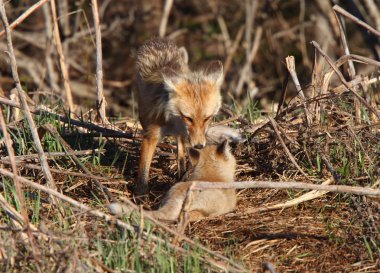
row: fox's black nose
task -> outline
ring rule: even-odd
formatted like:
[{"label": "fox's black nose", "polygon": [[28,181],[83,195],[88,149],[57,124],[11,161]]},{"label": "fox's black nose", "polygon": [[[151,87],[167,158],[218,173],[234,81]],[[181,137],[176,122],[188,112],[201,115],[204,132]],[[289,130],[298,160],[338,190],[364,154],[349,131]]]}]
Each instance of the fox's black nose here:
[{"label": "fox's black nose", "polygon": [[194,146],[194,148],[199,149],[205,148],[204,147],[204,145],[202,144],[198,144]]}]

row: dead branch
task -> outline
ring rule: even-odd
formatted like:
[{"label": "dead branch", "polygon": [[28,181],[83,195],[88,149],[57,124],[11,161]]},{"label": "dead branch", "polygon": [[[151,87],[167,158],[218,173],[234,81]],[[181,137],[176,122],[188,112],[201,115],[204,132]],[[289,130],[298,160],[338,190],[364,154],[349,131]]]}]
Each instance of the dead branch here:
[{"label": "dead branch", "polygon": [[346,17],[351,20],[355,23],[363,27],[369,31],[370,32],[380,37],[380,32],[375,29],[366,23],[356,17],[342,8],[338,5],[334,5],[333,8],[335,11]]},{"label": "dead branch", "polygon": [[[68,171],[64,169],[59,169],[51,167],[50,166],[50,170],[52,173],[56,173],[71,176],[81,177],[89,179],[95,179],[103,181],[107,181],[105,182],[101,182],[102,184],[123,183],[127,184],[129,182],[123,181],[125,180],[113,179],[108,178],[110,177],[106,177],[95,175],[78,172]],[[19,162],[20,167],[22,168],[38,170],[42,170],[42,168],[40,165],[22,162]],[[1,162],[4,164],[10,164],[10,162],[2,159]]]},{"label": "dead branch", "polygon": [[233,44],[228,52],[228,55],[225,61],[223,66],[224,68],[223,79],[223,83],[225,79],[227,74],[230,69],[232,62],[234,56],[237,50],[241,40],[243,36],[244,31],[244,27],[240,27],[240,28],[236,36],[234,41]]},{"label": "dead branch", "polygon": [[353,194],[360,195],[367,195],[376,196],[380,197],[380,189],[374,189],[366,187],[357,187],[341,185],[321,185],[309,183],[299,182],[283,182],[261,181],[246,181],[227,183],[217,183],[202,181],[196,181],[196,185],[194,186],[193,190],[216,189],[235,189],[258,188],[287,189],[302,189],[304,190],[308,189],[320,191],[327,191],[332,192]]},{"label": "dead branch", "polygon": [[102,43],[100,27],[98,7],[97,0],[92,0],[92,11],[94,19],[95,34],[96,42],[96,77],[97,99],[97,106],[102,124],[108,126],[109,122],[106,116],[106,100],[104,95],[103,86],[103,78],[102,55]]},{"label": "dead branch", "polygon": [[[102,133],[108,134],[109,137],[124,138],[133,138],[133,134],[120,131],[115,131],[119,128],[114,127],[114,129],[107,128],[100,126],[96,124],[78,120],[67,116],[61,115],[52,111],[46,107],[34,108],[36,107],[30,107],[30,112],[34,114],[43,114],[48,115],[62,122],[68,123],[80,127],[85,128],[89,130],[93,130],[97,132]],[[1,97],[0,98],[0,104],[8,105],[9,106],[19,108],[23,108],[20,104],[14,101]]]},{"label": "dead branch", "polygon": [[244,83],[248,81],[250,78],[250,69],[252,62],[253,62],[259,48],[263,30],[262,27],[258,27],[256,31],[255,38],[246,63],[241,72],[240,76],[235,92],[237,95],[241,95]]},{"label": "dead branch", "polygon": [[[334,11],[335,18],[339,27],[339,31],[340,37],[344,51],[345,55],[350,55],[350,53],[347,42],[342,23],[341,19],[335,10]],[[355,113],[357,123],[361,123],[361,113],[360,104],[357,98],[355,98],[354,101]],[[348,68],[349,66],[348,73],[351,81],[355,78],[356,73],[354,65],[352,60],[348,60]],[[354,88],[352,88],[356,91],[358,89]]]},{"label": "dead branch", "polygon": [[[47,152],[45,153],[47,157],[52,158],[53,158],[65,156],[87,155],[89,155],[97,153],[104,153],[105,151],[104,149],[98,150],[100,149],[95,149],[91,150],[92,149],[88,150],[71,151],[67,152]],[[16,156],[14,157],[17,162],[30,160],[33,159],[38,159],[39,155],[37,154],[27,154],[29,155],[24,155]],[[0,162],[1,162],[5,163],[10,162],[10,158],[11,157],[8,156],[0,158]]]},{"label": "dead branch", "polygon": [[173,4],[173,0],[166,0],[165,3],[164,9],[160,24],[159,29],[159,35],[160,37],[164,37],[166,32],[167,24],[171,9]]},{"label": "dead branch", "polygon": [[58,77],[54,68],[54,62],[52,56],[52,45],[53,33],[52,20],[50,12],[49,6],[45,5],[44,7],[43,5],[43,11],[45,19],[46,40],[46,44],[45,57],[47,71],[50,84],[50,86],[52,89],[57,91],[60,90],[58,83]]},{"label": "dead branch", "polygon": [[50,0],[51,11],[52,15],[53,23],[53,29],[54,39],[56,47],[57,52],[59,56],[59,61],[65,90],[67,102],[69,107],[70,111],[75,111],[72,95],[71,89],[69,81],[69,76],[65,61],[62,44],[59,31],[58,20],[56,11],[56,7],[55,0]]},{"label": "dead branch", "polygon": [[365,6],[366,6],[370,16],[375,21],[376,29],[380,29],[380,12],[378,8],[378,7],[374,1],[375,0],[364,0]]},{"label": "dead branch", "polygon": [[310,125],[312,122],[312,120],[310,116],[309,110],[306,103],[305,102],[305,96],[298,79],[295,69],[295,61],[293,56],[287,56],[286,59],[287,70],[289,71],[290,75],[292,78],[298,93],[300,99],[304,104],[304,108],[306,119],[307,124]]}]

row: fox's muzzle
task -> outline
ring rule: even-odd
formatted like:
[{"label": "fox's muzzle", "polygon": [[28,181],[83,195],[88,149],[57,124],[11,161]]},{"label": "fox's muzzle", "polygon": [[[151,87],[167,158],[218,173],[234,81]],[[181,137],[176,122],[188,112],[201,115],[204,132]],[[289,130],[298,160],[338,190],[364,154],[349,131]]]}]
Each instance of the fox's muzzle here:
[{"label": "fox's muzzle", "polygon": [[206,146],[202,144],[198,144],[194,146],[194,148],[199,149],[201,149],[205,147]]}]

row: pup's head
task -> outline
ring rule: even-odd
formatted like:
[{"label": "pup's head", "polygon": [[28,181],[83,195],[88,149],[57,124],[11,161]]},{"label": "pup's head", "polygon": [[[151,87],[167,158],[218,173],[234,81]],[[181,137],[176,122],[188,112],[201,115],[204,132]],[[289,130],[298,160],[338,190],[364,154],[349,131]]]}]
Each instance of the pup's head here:
[{"label": "pup's head", "polygon": [[205,134],[213,116],[218,112],[221,105],[221,100],[220,89],[223,78],[223,67],[221,61],[215,61],[210,63],[204,70],[193,72],[188,72],[180,74],[169,68],[164,69],[162,73],[166,89],[169,91],[169,100],[166,118],[169,119],[170,115],[179,116],[187,129],[187,133],[191,147],[202,148],[206,145],[206,139]]},{"label": "pup's head", "polygon": [[217,145],[210,145],[201,150],[190,148],[189,153],[190,160],[194,168],[192,175],[191,180],[195,180],[217,182],[233,182],[236,168],[236,162],[235,158],[231,152],[229,145],[227,140]]}]

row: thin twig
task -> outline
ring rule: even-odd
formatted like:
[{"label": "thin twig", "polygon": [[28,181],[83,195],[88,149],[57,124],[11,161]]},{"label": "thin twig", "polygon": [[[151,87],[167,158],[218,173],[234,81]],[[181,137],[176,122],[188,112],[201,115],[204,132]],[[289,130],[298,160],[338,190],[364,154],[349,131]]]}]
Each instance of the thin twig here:
[{"label": "thin twig", "polygon": [[59,61],[62,75],[63,79],[67,102],[69,107],[70,111],[75,111],[72,95],[71,89],[69,81],[69,77],[68,70],[66,66],[60,34],[59,30],[58,21],[56,10],[56,7],[55,0],[50,0],[51,9],[53,22],[53,29],[54,39],[58,55],[59,55]]},{"label": "thin twig", "polygon": [[[102,133],[107,133],[109,137],[132,138],[133,138],[133,134],[124,132],[117,128],[119,131],[103,127],[96,124],[78,120],[73,118],[68,117],[54,112],[49,109],[43,108],[45,109],[37,109],[34,107],[30,107],[30,112],[37,114],[41,114],[48,115],[51,117],[66,123],[91,130],[93,130]],[[23,108],[20,104],[14,101],[1,97],[0,98],[0,104],[8,105],[14,107],[19,108]]]},{"label": "thin twig", "polygon": [[309,189],[313,190],[324,191],[353,194],[360,195],[365,195],[376,196],[380,197],[380,189],[375,189],[367,187],[359,187],[340,185],[321,185],[309,183],[291,181],[287,182],[258,181],[246,181],[227,183],[217,183],[202,181],[195,181],[195,185],[193,190],[216,189],[235,189],[258,188],[285,189],[301,189],[305,190]]},{"label": "thin twig", "polygon": [[[103,153],[106,151],[103,149],[92,149],[87,150],[72,151],[66,152],[47,152],[45,153],[48,158],[52,158],[69,156],[86,155],[90,155],[98,153]],[[38,159],[39,155],[37,154],[27,154],[29,155],[24,155],[16,156],[14,157],[17,162],[24,161],[32,159]],[[9,156],[8,156],[0,158],[0,162],[6,163],[4,162],[10,162],[10,160]]]},{"label": "thin twig", "polygon": [[[89,179],[95,179],[103,181],[107,181],[106,182],[102,182],[102,184],[120,183],[128,184],[126,181],[118,179],[110,179],[110,177],[104,177],[102,176],[83,173],[80,172],[68,171],[64,169],[59,169],[51,167],[50,169],[52,173],[56,173],[66,175],[79,177],[83,177]],[[31,169],[38,170],[42,170],[42,168],[40,165],[28,163],[20,162],[19,164],[21,168]],[[1,159],[2,164],[10,164],[10,162],[5,160]]]},{"label": "thin twig", "polygon": [[261,26],[257,28],[253,44],[248,58],[247,61],[240,74],[240,76],[235,92],[237,95],[241,95],[244,83],[248,81],[250,78],[250,68],[253,61],[258,51],[260,44],[262,34],[263,30]]},{"label": "thin twig", "polygon": [[305,102],[306,98],[299,82],[295,69],[295,61],[293,56],[289,56],[287,57],[286,58],[286,62],[287,68],[294,83],[298,93],[298,95],[301,101],[304,105],[304,108],[306,119],[307,124],[310,125],[312,122],[312,120],[310,116],[309,108],[308,108],[306,103]]},{"label": "thin twig", "polygon": [[346,17],[351,20],[355,23],[363,27],[369,31],[370,32],[380,37],[380,32],[375,29],[366,23],[356,17],[339,6],[338,5],[334,5],[333,8],[335,11]]},{"label": "thin twig", "polygon": [[364,0],[365,5],[370,16],[375,21],[376,29],[380,29],[380,12],[377,5],[374,1],[375,0]]},{"label": "thin twig", "polygon": [[[345,55],[350,55],[350,52],[348,46],[347,41],[343,27],[341,18],[340,17],[334,9],[334,12],[335,18],[339,27],[340,38],[342,43],[343,48]],[[355,113],[356,119],[359,124],[361,123],[361,113],[360,104],[357,98],[355,98],[354,101]],[[348,69],[350,80],[354,80],[356,73],[353,61],[350,58],[348,61],[348,65],[349,69]],[[358,89],[354,88],[352,88],[356,91]]]},{"label": "thin twig", "polygon": [[49,6],[45,5],[44,7],[43,5],[43,11],[45,19],[46,39],[46,48],[45,57],[48,76],[49,78],[50,86],[53,90],[58,91],[60,90],[58,83],[58,78],[56,72],[54,68],[54,62],[52,58],[52,45],[53,33],[52,20],[50,12]]},{"label": "thin twig", "polygon": [[241,40],[243,36],[244,31],[244,27],[240,27],[240,28],[235,38],[234,42],[229,51],[225,63],[224,61],[223,69],[224,67],[223,79],[223,83],[225,79],[228,72],[229,72],[232,62],[234,56],[237,50]]},{"label": "thin twig", "polygon": [[[21,23],[35,11],[39,8],[45,3],[49,1],[50,0],[40,0],[29,8],[21,15],[14,21],[9,25],[9,29],[12,30],[18,26]],[[6,34],[5,30],[2,30],[0,33],[0,37],[4,36],[5,32]]]},{"label": "thin twig", "polygon": [[[341,19],[339,18],[337,13],[335,12],[334,11],[335,18],[339,27],[340,38],[341,40],[345,55],[350,55],[350,52],[348,46],[347,41],[343,27]],[[355,68],[353,64],[352,60],[348,60],[349,70],[349,75],[351,80],[353,80],[355,77],[356,71],[355,73]]]},{"label": "thin twig", "polygon": [[268,116],[268,118],[280,142],[289,158],[295,167],[307,178],[308,178],[308,176],[301,168],[298,164],[289,150],[285,144],[284,140],[283,140],[277,127],[277,125],[276,121],[272,118]]},{"label": "thin twig", "polygon": [[305,11],[306,9],[305,0],[300,0],[300,4],[299,27],[300,29],[299,34],[300,46],[302,55],[302,59],[304,66],[309,67],[310,67],[310,63],[309,58],[307,52],[306,44],[305,31],[305,21],[304,23],[305,17]]},{"label": "thin twig", "polygon": [[160,24],[159,29],[159,36],[161,37],[165,37],[165,36],[167,25],[168,20],[173,3],[173,0],[166,0],[165,3],[164,9]]},{"label": "thin twig", "polygon": [[97,107],[102,123],[107,126],[110,124],[106,116],[106,100],[104,95],[103,86],[103,79],[102,56],[102,43],[100,26],[97,0],[91,0],[92,4],[92,10],[94,19],[94,23],[96,38],[96,77],[97,99]]},{"label": "thin twig", "polygon": [[216,17],[219,27],[222,33],[223,40],[224,40],[225,47],[227,54],[231,49],[231,41],[227,26],[227,25],[222,15],[218,13],[217,2],[214,0],[210,0],[212,1],[208,1],[208,3],[212,11]]}]

